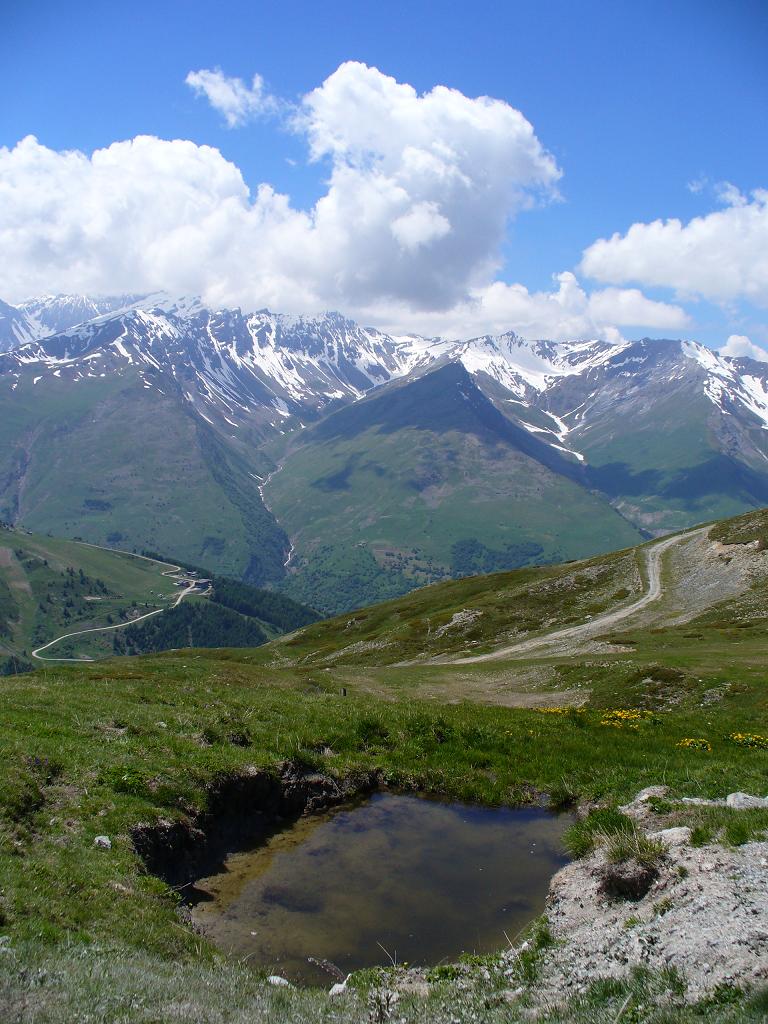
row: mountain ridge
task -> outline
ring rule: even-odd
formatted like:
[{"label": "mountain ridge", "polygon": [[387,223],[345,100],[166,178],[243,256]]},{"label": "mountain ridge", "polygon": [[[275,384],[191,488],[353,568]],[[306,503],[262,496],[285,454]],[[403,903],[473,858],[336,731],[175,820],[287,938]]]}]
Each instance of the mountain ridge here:
[{"label": "mountain ridge", "polygon": [[[568,504],[606,525],[617,515],[636,532],[595,534],[595,550],[743,511],[768,501],[768,364],[721,356],[694,342],[668,339],[629,341],[527,341],[513,332],[461,341],[390,335],[331,312],[315,317],[209,308],[197,298],[155,295],[97,300],[61,296],[0,309],[0,325],[27,313],[55,325],[95,311],[98,315],[43,337],[27,337],[0,356],[0,517],[40,530],[164,551],[258,584],[292,587],[303,570],[296,515],[278,500],[301,449],[307,449],[301,487],[292,490],[292,505],[329,507],[336,473],[357,481],[335,515],[362,523],[377,515],[370,494],[380,493],[382,524],[389,485],[419,484],[402,492],[406,518],[394,533],[379,533],[341,572],[361,581],[388,578],[383,591],[351,588],[360,598],[384,597],[453,570],[452,544],[477,556],[457,563],[475,569],[505,565],[507,546],[539,544],[544,558],[584,555],[583,548],[553,547],[548,530],[570,531]],[[433,457],[445,482],[453,466],[463,465],[465,508],[422,560],[424,532],[433,528],[425,501],[444,502],[423,468]],[[462,377],[468,392],[463,404],[442,404],[433,382]],[[492,430],[460,429],[472,402]],[[370,429],[377,415],[397,422],[385,453],[383,432]],[[555,490],[534,494],[545,469],[559,480]],[[355,439],[327,436],[344,423],[355,424]],[[328,519],[327,536],[312,542],[333,549],[337,531]],[[329,553],[332,563],[349,563],[350,553]],[[323,476],[332,482],[329,492],[312,484]],[[565,499],[568,483],[578,486],[578,498]],[[411,422],[402,413],[405,400],[412,402]],[[402,576],[402,558],[417,568]],[[297,595],[327,608],[313,593]],[[509,529],[500,524],[505,499]],[[431,558],[434,576],[422,575]],[[430,399],[419,409],[421,388]],[[532,473],[526,456],[542,467]],[[529,466],[515,479],[514,466]],[[478,529],[466,520],[473,510]]]}]

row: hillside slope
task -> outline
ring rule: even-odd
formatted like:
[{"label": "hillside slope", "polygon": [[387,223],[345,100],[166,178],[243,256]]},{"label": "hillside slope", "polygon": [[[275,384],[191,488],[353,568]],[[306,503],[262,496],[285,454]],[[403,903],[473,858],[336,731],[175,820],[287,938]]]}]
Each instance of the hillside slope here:
[{"label": "hillside slope", "polygon": [[291,537],[293,546],[285,590],[328,613],[353,608],[436,580],[611,550],[641,540],[641,534],[590,488],[583,467],[501,414],[460,363],[449,363],[423,375],[379,389],[365,400],[337,411],[297,437],[264,488],[265,501]]},{"label": "hillside slope", "polygon": [[[653,588],[646,546],[576,563],[436,584],[393,602],[306,628],[257,650],[200,650],[47,669],[3,680],[3,727],[0,733],[0,899],[8,953],[0,957],[0,992],[15,1006],[45,1005],[49,1021],[85,1018],[98,1002],[132,1022],[179,1017],[251,1020],[256,1006],[268,1016],[359,1021],[408,975],[400,967],[355,978],[338,1003],[325,990],[275,989],[243,963],[217,953],[178,916],[180,887],[171,876],[208,838],[218,857],[259,840],[233,823],[317,809],[317,793],[333,802],[378,785],[447,799],[509,805],[599,808],[572,832],[573,852],[589,850],[602,833],[657,861],[663,898],[600,901],[615,922],[622,969],[576,997],[553,1020],[617,1020],[628,1006],[662,1006],[664,1019],[760,1022],[766,1002],[702,969],[704,998],[687,1010],[686,978],[669,970],[650,971],[638,935],[657,942],[659,930],[695,900],[696,922],[718,920],[717,894],[701,912],[706,878],[717,880],[717,864],[738,884],[734,866],[755,851],[754,891],[763,891],[760,861],[768,823],[767,809],[725,805],[725,793],[764,794],[768,751],[768,710],[766,706],[768,513],[761,511],[663,540],[659,595],[638,609],[638,598]],[[397,1004],[408,1021],[443,1022],[461,1005],[468,1021],[529,1020],[544,950],[547,970],[571,979],[596,968],[594,959],[566,954],[541,920],[523,946],[464,968],[441,965]],[[592,622],[633,602],[638,613],[570,647],[509,652],[505,660],[457,664],[456,658]],[[649,798],[634,804],[645,828],[685,827],[692,843],[667,858],[617,810],[642,789]],[[759,965],[763,950],[760,919],[745,900],[750,956]],[[682,853],[694,846],[701,869]],[[721,948],[722,972],[734,968]],[[627,982],[622,975],[636,966],[643,969]]]},{"label": "hillside slope", "polygon": [[[65,633],[125,622],[151,608],[170,606],[178,594],[175,577],[163,575],[174,567],[157,560],[140,558],[125,552],[105,550],[86,544],[38,535],[2,526],[0,530],[0,670],[13,671],[21,664],[29,664],[34,649]],[[85,645],[89,653],[100,650],[102,655],[111,652],[111,639]]]},{"label": "hillside slope", "polygon": [[122,374],[107,373],[77,382],[77,386],[53,372],[40,380],[33,367],[24,367],[12,381],[0,375],[0,518],[39,532],[49,532],[116,547],[158,550],[187,561],[202,562],[225,574],[259,583],[280,577],[289,541],[262,504],[251,456],[226,444],[207,422],[188,413],[171,383],[159,371],[151,370],[154,387],[147,387],[145,377],[131,366]]},{"label": "hillside slope", "polygon": [[[189,573],[156,557],[144,557],[0,526],[0,674],[13,673],[32,667],[32,662],[102,658],[113,653],[133,654],[194,646],[257,646],[278,635],[315,621],[318,614],[284,596],[217,575],[196,585],[195,578],[206,573]],[[76,635],[52,645],[51,641],[70,634]],[[158,608],[163,614],[148,615]]]},{"label": "hillside slope", "polygon": [[632,699],[645,687],[687,704],[709,690],[734,697],[731,675],[736,665],[750,666],[748,673],[757,672],[768,651],[765,630],[768,589],[768,511],[761,510],[707,527],[697,528],[660,541],[579,562],[433,584],[399,599],[319,623],[273,643],[254,656],[262,664],[337,672],[351,686],[378,693],[410,693],[444,700],[471,699],[511,705]]}]

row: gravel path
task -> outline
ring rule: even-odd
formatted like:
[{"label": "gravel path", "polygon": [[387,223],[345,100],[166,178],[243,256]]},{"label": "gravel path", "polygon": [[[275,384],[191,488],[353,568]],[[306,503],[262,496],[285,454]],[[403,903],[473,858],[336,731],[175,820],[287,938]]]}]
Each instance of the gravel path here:
[{"label": "gravel path", "polygon": [[[106,632],[124,628],[170,610],[166,608],[159,608],[130,620],[117,624],[80,630],[61,635],[32,651],[32,657],[42,661],[71,662],[93,662],[93,658],[87,656],[81,657],[67,657],[45,656],[40,653],[64,640],[88,634]],[[181,566],[163,562],[133,553],[132,557],[168,566],[167,570],[161,573],[162,576],[183,578],[183,570]],[[197,582],[189,582],[187,587],[179,593],[175,600],[169,607],[176,608],[186,596],[195,591]],[[87,546],[99,547],[101,546],[88,544]],[[114,550],[103,547],[102,550]]]},{"label": "gravel path", "polygon": [[526,655],[534,651],[553,646],[571,645],[575,641],[581,641],[593,638],[620,622],[637,614],[661,597],[663,593],[661,570],[662,559],[665,552],[683,541],[687,542],[693,534],[689,533],[682,536],[673,536],[660,541],[644,549],[648,579],[647,590],[641,597],[627,605],[607,611],[585,623],[561,629],[507,646],[485,654],[444,659],[432,659],[429,664],[449,664],[454,665],[471,664]]}]

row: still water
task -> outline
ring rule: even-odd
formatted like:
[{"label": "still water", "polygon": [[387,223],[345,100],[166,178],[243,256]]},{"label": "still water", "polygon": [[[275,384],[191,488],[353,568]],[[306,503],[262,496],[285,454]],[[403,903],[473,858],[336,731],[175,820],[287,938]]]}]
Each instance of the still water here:
[{"label": "still water", "polygon": [[273,834],[257,849],[231,856],[223,873],[195,882],[193,917],[198,926],[223,950],[303,983],[328,983],[331,979],[308,961],[309,957],[330,960],[344,972],[384,963],[436,964],[465,952],[482,953],[500,949],[542,911],[550,877],[566,860],[561,840],[571,818],[538,809],[485,808],[392,794],[378,794],[361,804],[301,820],[288,829]]}]

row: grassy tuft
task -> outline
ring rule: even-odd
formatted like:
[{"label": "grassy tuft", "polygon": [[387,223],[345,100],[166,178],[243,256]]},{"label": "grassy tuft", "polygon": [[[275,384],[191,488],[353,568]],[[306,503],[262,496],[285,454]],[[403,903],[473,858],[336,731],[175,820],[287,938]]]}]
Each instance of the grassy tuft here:
[{"label": "grassy tuft", "polygon": [[580,858],[589,854],[602,842],[620,835],[632,836],[635,826],[631,818],[611,807],[592,809],[587,816],[574,824],[565,834],[564,841],[570,855],[575,858]]}]

